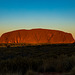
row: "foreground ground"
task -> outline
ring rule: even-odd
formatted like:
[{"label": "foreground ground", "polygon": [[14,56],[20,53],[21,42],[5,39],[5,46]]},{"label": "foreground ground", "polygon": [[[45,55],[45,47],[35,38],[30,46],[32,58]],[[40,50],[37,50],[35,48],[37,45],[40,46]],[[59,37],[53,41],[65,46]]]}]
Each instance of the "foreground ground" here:
[{"label": "foreground ground", "polygon": [[23,46],[22,44],[17,46],[18,45],[14,45],[14,47],[11,47],[11,43],[10,45],[7,44],[2,47],[3,43],[0,48],[0,75],[75,75],[75,44],[62,44],[46,45],[42,45],[30,46],[32,45],[25,46],[25,45]]}]

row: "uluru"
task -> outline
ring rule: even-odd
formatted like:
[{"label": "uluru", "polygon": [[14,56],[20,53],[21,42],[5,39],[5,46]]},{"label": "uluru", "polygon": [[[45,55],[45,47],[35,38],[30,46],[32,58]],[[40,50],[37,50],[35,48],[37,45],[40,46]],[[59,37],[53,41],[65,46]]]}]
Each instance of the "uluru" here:
[{"label": "uluru", "polygon": [[67,43],[73,43],[74,41],[74,39],[71,33],[67,33],[62,31],[57,30],[43,29],[33,29],[27,30],[23,29],[21,30],[17,30],[9,32],[2,34],[2,36],[0,38],[0,43],[20,43],[33,44],[47,44],[45,43],[50,44],[57,44],[64,43],[62,44]]}]

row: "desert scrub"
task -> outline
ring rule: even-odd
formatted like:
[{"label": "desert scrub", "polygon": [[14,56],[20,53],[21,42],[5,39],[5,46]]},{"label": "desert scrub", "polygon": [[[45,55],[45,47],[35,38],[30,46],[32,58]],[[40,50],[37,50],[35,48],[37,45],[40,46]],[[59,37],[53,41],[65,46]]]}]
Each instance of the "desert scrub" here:
[{"label": "desert scrub", "polygon": [[28,70],[26,74],[24,75],[38,75],[38,73],[31,70]]},{"label": "desert scrub", "polygon": [[74,66],[70,72],[70,75],[75,75],[75,68]]}]

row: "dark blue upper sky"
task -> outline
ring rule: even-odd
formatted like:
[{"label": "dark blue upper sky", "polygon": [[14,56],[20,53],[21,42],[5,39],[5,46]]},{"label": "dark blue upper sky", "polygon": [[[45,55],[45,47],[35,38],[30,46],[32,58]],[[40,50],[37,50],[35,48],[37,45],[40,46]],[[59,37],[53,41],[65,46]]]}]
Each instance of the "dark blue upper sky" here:
[{"label": "dark blue upper sky", "polygon": [[67,32],[71,32],[75,37],[74,33],[75,35],[75,0],[0,0],[0,32],[1,30],[0,34],[2,34],[4,32],[11,31],[9,30],[22,29],[38,28],[44,28],[55,29],[62,30]]}]

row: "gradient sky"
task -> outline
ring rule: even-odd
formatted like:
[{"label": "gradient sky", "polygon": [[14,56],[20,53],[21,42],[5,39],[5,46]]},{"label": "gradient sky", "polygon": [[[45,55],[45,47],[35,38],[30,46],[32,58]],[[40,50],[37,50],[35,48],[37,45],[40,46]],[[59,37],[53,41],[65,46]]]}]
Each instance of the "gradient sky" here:
[{"label": "gradient sky", "polygon": [[52,29],[59,30],[67,32],[72,33],[74,38],[75,38],[75,0],[0,0],[0,37],[3,33],[8,32],[13,30],[24,29],[40,28]]}]

